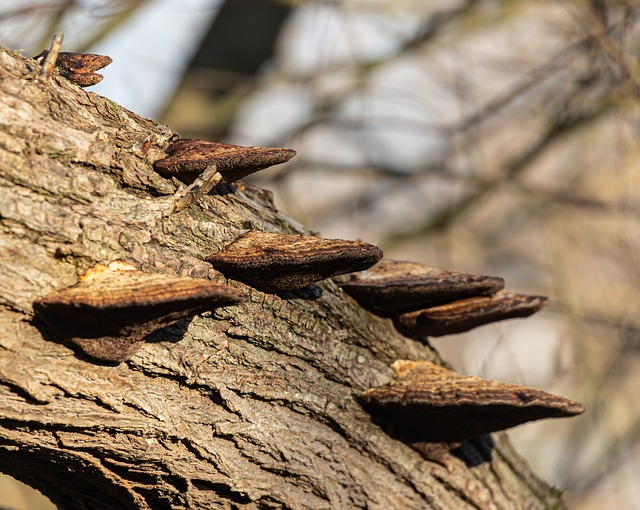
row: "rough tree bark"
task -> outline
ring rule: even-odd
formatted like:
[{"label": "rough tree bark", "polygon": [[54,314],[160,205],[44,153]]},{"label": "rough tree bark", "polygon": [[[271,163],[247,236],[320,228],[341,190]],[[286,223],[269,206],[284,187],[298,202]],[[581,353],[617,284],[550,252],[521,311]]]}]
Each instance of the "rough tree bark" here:
[{"label": "rough tree bark", "polygon": [[545,508],[562,505],[559,493],[537,478],[500,433],[492,441],[468,442],[460,452],[435,463],[380,430],[358,404],[353,395],[393,379],[391,365],[395,359],[435,359],[437,355],[424,345],[399,334],[390,323],[363,310],[331,281],[322,282],[317,290],[286,299],[261,293],[237,282],[229,283],[250,293],[250,301],[239,306],[220,309],[161,331],[129,361],[112,367],[80,359],[70,348],[45,339],[33,322],[32,301],[50,291],[76,283],[78,275],[96,263],[125,258],[142,269],[226,281],[203,259],[247,229],[302,233],[301,227],[274,208],[269,192],[245,184],[234,191],[209,196],[178,214],[169,214],[177,185],[155,173],[151,163],[162,157],[173,132],[54,75],[48,84],[36,80],[37,64],[9,51],[0,51],[0,331],[0,470],[40,490],[61,508],[373,508],[378,509],[457,508]]}]

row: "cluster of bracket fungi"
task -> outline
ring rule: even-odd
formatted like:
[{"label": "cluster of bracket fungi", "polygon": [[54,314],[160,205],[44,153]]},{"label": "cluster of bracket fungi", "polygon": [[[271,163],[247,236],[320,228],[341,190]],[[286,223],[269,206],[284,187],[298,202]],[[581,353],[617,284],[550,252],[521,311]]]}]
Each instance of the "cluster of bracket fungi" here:
[{"label": "cluster of bracket fungi", "polygon": [[[252,230],[205,259],[228,278],[239,280],[267,294],[292,292],[332,277],[344,291],[373,313],[391,319],[398,330],[406,336],[427,342],[427,337],[459,333],[490,322],[531,315],[543,307],[546,298],[505,291],[503,278],[436,269],[412,262],[382,259],[382,251],[368,243]],[[208,280],[145,272],[121,260],[97,266],[83,275],[77,284],[35,300],[33,309],[57,340],[72,344],[93,360],[119,363],[130,358],[152,332],[205,311],[243,303],[248,297],[236,288]],[[465,376],[428,361],[397,360],[393,366],[397,376],[393,384],[369,389],[356,398],[385,430],[420,450],[420,445],[438,443],[450,445],[533,420],[577,415],[584,411],[582,404],[531,388]],[[176,178],[189,186],[177,194],[182,209],[213,188],[228,185],[253,172],[289,160],[296,152],[277,148],[247,147],[183,138],[172,143],[167,156],[153,164],[159,173]]]}]

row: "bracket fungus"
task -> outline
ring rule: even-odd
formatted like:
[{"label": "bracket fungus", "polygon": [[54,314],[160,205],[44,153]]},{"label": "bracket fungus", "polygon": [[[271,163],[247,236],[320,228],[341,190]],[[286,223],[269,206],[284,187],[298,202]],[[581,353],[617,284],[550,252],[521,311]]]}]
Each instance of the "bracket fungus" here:
[{"label": "bracket fungus", "polygon": [[413,262],[384,259],[370,269],[352,275],[350,280],[341,284],[342,289],[363,305],[380,314],[391,315],[425,308],[472,296],[489,295],[499,291],[504,287],[504,280],[499,277],[480,275],[434,268]]},{"label": "bracket fungus", "polygon": [[584,412],[584,406],[577,402],[531,388],[468,376],[461,375],[428,361],[397,360],[392,366],[398,377],[393,385],[371,388],[357,397],[362,407],[391,433],[409,443],[456,443],[539,419],[576,416]]},{"label": "bracket fungus", "polygon": [[246,147],[222,143],[193,139],[179,139],[172,143],[168,150],[168,156],[155,162],[154,167],[159,173],[169,176],[174,176],[183,182],[189,184],[196,180],[208,167],[215,166],[222,177],[215,187],[219,187],[230,184],[250,174],[271,166],[287,162],[297,153],[293,150],[278,148]]},{"label": "bracket fungus", "polygon": [[490,296],[479,296],[456,301],[420,310],[401,314],[393,319],[398,330],[410,336],[440,336],[464,332],[479,326],[498,321],[514,318],[529,316],[538,311],[545,305],[547,298],[543,296],[520,294],[509,291],[500,291]]},{"label": "bracket fungus", "polygon": [[76,346],[89,357],[104,361],[119,362],[129,359],[139,348],[146,337],[156,330],[173,324],[179,320],[216,308],[238,304],[246,301],[246,296],[238,289],[208,280],[139,271],[134,266],[122,261],[115,261],[106,266],[99,264],[85,273],[75,285],[49,294],[36,300],[33,305],[35,313],[51,328],[56,339],[67,341]]},{"label": "bracket fungus", "polygon": [[241,236],[218,253],[209,256],[206,260],[221,272],[236,277],[265,292],[272,293],[296,290],[333,276],[362,270],[372,266],[382,258],[382,250],[368,243],[346,240],[321,238],[310,236],[252,231]]},{"label": "bracket fungus", "polygon": [[[59,70],[60,74],[71,81],[82,87],[86,87],[94,85],[102,81],[103,76],[95,72],[101,69],[112,63],[112,59],[108,56],[95,54],[85,54],[69,52],[60,52],[55,63],[55,68]],[[42,63],[49,54],[49,50],[44,50],[39,54],[32,58]]]}]

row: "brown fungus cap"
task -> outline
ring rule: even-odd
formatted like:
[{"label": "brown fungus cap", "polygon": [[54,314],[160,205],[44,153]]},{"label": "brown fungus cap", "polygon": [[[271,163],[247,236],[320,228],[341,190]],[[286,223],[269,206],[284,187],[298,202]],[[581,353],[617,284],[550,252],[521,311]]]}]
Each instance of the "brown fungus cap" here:
[{"label": "brown fungus cap", "polygon": [[[95,72],[96,71],[103,68],[112,63],[112,59],[108,56],[95,54],[86,54],[67,52],[59,52],[55,65],[61,75],[82,87],[87,87],[98,83],[103,80],[103,76]],[[49,53],[49,50],[44,50],[33,59],[35,60],[44,61]]]},{"label": "brown fungus cap", "polygon": [[246,147],[222,143],[193,139],[181,139],[174,142],[168,149],[168,156],[155,162],[154,167],[159,173],[169,176],[173,176],[186,183],[192,183],[209,165],[216,165],[218,172],[223,176],[217,187],[232,183],[250,174],[274,165],[285,163],[296,154],[295,150],[278,148]]},{"label": "brown fungus cap", "polygon": [[247,282],[256,288],[265,292],[275,293],[300,289],[314,283],[336,275],[359,271],[375,264],[382,258],[382,250],[368,243],[336,239],[329,239],[300,235],[270,233],[254,231],[245,234],[219,252],[205,259],[219,271]]},{"label": "brown fungus cap", "polygon": [[356,397],[362,406],[382,425],[403,440],[408,442],[459,443],[472,438],[513,427],[526,422],[540,419],[575,416],[584,412],[584,406],[579,403],[535,389],[471,376],[464,376],[428,361],[416,361],[398,360],[392,365],[398,376],[394,384],[370,389]]},{"label": "brown fungus cap", "polygon": [[413,262],[384,259],[370,269],[352,275],[350,280],[341,284],[342,289],[363,305],[380,314],[389,315],[420,309],[445,303],[468,297],[493,294],[504,288],[504,280],[498,277],[473,274],[449,270],[438,269]]},{"label": "brown fungus cap", "polygon": [[246,300],[245,295],[237,289],[208,280],[139,271],[133,265],[120,261],[115,261],[106,266],[99,264],[85,273],[76,285],[51,293],[35,301],[33,305],[35,313],[52,329],[56,339],[71,342],[91,357],[106,361],[124,361],[137,351],[145,337],[158,329],[208,310],[240,303]]},{"label": "brown fungus cap", "polygon": [[469,298],[412,312],[405,313],[395,317],[394,322],[398,330],[409,336],[423,337],[428,336],[440,336],[461,333],[482,325],[508,319],[529,316],[538,311],[545,305],[547,298],[543,296],[520,294],[509,291],[500,291],[493,295]]}]

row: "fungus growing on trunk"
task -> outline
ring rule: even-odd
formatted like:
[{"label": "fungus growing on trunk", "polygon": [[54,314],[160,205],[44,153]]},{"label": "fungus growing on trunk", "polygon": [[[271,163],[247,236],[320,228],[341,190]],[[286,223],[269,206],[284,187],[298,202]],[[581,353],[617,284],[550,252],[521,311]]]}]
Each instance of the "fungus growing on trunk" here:
[{"label": "fungus growing on trunk", "polygon": [[504,288],[504,280],[498,277],[473,274],[449,270],[438,269],[413,262],[384,259],[370,269],[351,275],[350,280],[341,284],[342,289],[363,305],[380,314],[389,315],[426,308],[468,297],[493,294]]},{"label": "fungus growing on trunk", "polygon": [[106,266],[99,264],[85,273],[77,284],[51,293],[36,300],[33,305],[35,312],[51,329],[56,339],[73,344],[90,357],[104,361],[120,362],[130,358],[141,346],[145,338],[153,332],[181,320],[215,308],[233,305],[244,302],[247,296],[235,288],[208,280],[139,271],[133,266],[123,261],[115,261]]},{"label": "fungus growing on trunk", "polygon": [[293,150],[280,148],[246,147],[216,142],[193,139],[180,139],[172,143],[168,150],[168,156],[155,162],[154,167],[159,173],[169,176],[174,176],[185,183],[190,184],[208,167],[215,166],[217,171],[223,177],[215,187],[227,185],[236,181],[250,174],[274,165],[285,163],[297,153]]},{"label": "fungus growing on trunk", "polygon": [[545,305],[547,298],[543,296],[520,294],[509,291],[501,291],[489,296],[473,297],[399,315],[394,320],[397,329],[407,335],[420,337],[449,335],[464,332],[479,326],[512,318],[527,317],[538,311]]},{"label": "fungus growing on trunk", "polygon": [[300,289],[330,277],[362,270],[372,266],[382,258],[382,250],[368,243],[336,239],[328,239],[311,236],[272,233],[253,231],[243,235],[219,252],[205,259],[221,272],[246,282],[258,289],[270,293],[275,293]]},{"label": "fungus growing on trunk", "polygon": [[393,384],[369,389],[357,397],[361,405],[386,429],[408,443],[459,443],[472,438],[513,427],[529,421],[550,418],[575,416],[584,412],[584,406],[579,403],[535,389],[471,376],[464,376],[428,361],[397,360],[392,366],[398,376]]},{"label": "fungus growing on trunk", "polygon": [[[94,85],[102,81],[103,76],[95,72],[103,68],[112,63],[112,59],[108,56],[95,54],[86,54],[67,52],[59,52],[55,64],[55,68],[59,70],[60,74],[71,81],[82,87],[86,87]],[[44,51],[32,58],[40,63],[44,62],[49,53],[49,49]]]}]

